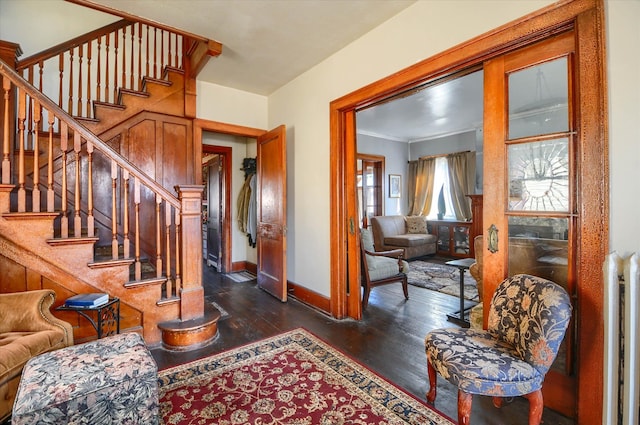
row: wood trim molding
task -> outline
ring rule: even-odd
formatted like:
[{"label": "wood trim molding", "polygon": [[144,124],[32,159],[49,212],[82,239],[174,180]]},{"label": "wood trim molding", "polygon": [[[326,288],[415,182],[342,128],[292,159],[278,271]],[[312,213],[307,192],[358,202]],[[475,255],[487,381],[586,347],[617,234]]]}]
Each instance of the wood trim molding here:
[{"label": "wood trim molding", "polygon": [[[577,310],[581,312],[576,328],[578,338],[576,371],[578,379],[577,392],[577,423],[594,425],[602,423],[602,396],[603,340],[602,311],[603,305],[601,261],[608,250],[608,157],[606,85],[606,53],[604,33],[604,0],[563,0],[472,39],[337,99],[330,103],[330,136],[331,180],[330,184],[331,268],[331,312],[338,319],[347,315],[359,318],[348,311],[349,300],[348,289],[355,276],[346,259],[357,257],[357,243],[348,243],[349,197],[355,196],[344,187],[355,174],[355,161],[351,161],[355,143],[346,133],[349,116],[357,109],[383,100],[396,93],[480,64],[489,59],[573,28],[578,36],[577,48],[579,65],[583,72],[577,71],[581,92],[577,100],[582,126],[578,132],[585,150],[578,153],[580,163],[587,164],[578,169],[583,194],[590,200],[579,206],[584,217],[580,231],[588,241],[581,241],[578,279],[581,283],[578,293]],[[597,228],[598,232],[588,231]]]},{"label": "wood trim molding", "polygon": [[[243,137],[256,138],[268,132],[266,130],[232,124],[202,119],[193,119],[193,128],[194,164],[201,164],[203,151],[221,153],[227,155],[226,160],[226,164],[231,165],[231,153],[222,148],[215,150],[219,147],[208,145],[206,146],[202,144],[202,135],[203,131],[226,134]],[[225,212],[225,220],[223,220],[223,232],[225,236],[225,244],[223,248],[230,255],[225,255],[223,268],[228,272],[247,270],[255,273],[257,269],[256,265],[245,261],[239,262],[232,262],[230,253],[232,249],[231,240],[231,227],[233,220],[231,213],[231,166],[225,166],[225,179],[227,198]],[[202,167],[200,166],[194,170],[195,182],[202,182]]]},{"label": "wood trim molding", "polygon": [[307,288],[298,285],[290,281],[287,282],[288,290],[288,295],[309,306],[325,314],[330,315],[330,306],[331,304],[330,299],[316,292],[312,291]]}]

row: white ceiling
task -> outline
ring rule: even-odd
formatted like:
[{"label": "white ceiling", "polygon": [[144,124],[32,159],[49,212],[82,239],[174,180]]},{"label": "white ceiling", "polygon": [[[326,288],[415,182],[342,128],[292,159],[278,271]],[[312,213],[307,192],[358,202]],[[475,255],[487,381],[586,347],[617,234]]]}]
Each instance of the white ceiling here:
[{"label": "white ceiling", "polygon": [[219,57],[211,59],[199,76],[202,80],[262,95],[268,95],[412,4],[416,0],[91,0],[95,3],[151,20],[223,43],[223,52]]},{"label": "white ceiling", "polygon": [[403,142],[415,142],[474,130],[482,127],[483,113],[483,74],[481,70],[458,78],[416,90],[407,96],[395,99],[358,112],[356,118],[358,133]]},{"label": "white ceiling", "polygon": [[[262,95],[268,95],[412,4],[416,0],[93,0],[94,3],[148,19],[223,43],[222,55],[210,60],[198,77],[201,80]],[[482,78],[480,72],[470,76],[432,87],[412,96],[368,109],[357,114],[358,132],[401,141],[413,141],[472,129],[482,118]]]}]

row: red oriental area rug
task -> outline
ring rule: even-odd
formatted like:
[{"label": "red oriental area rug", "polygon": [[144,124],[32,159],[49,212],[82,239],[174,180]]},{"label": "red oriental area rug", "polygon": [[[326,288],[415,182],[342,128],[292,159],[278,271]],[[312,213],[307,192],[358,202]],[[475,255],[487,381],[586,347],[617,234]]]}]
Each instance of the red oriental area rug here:
[{"label": "red oriental area rug", "polygon": [[452,421],[317,338],[305,330],[299,329],[215,355],[201,360],[162,371],[159,375],[160,414],[166,424],[217,424],[221,425],[244,424],[330,425],[337,424],[382,425],[390,424],[453,425]]}]

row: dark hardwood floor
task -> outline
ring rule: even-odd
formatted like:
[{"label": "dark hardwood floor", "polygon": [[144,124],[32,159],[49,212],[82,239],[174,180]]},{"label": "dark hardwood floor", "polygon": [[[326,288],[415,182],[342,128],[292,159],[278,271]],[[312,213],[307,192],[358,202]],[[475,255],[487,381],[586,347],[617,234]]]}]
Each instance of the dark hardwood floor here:
[{"label": "dark hardwood floor", "polygon": [[[409,300],[405,301],[399,284],[380,287],[373,290],[362,321],[346,320],[336,320],[292,298],[284,304],[258,288],[255,280],[239,283],[215,272],[214,268],[204,267],[204,285],[206,299],[216,303],[229,313],[219,323],[219,336],[212,344],[204,348],[188,352],[173,352],[158,348],[151,351],[161,369],[184,363],[299,327],[305,328],[419,399],[424,400],[428,385],[427,370],[423,341],[426,334],[432,329],[455,326],[446,320],[446,313],[457,309],[458,298],[409,285]],[[494,408],[490,397],[475,396],[473,402],[471,420],[474,425],[516,425],[528,423],[528,402],[520,397],[505,403],[501,409]],[[457,419],[457,389],[440,377],[435,408],[451,418]],[[571,425],[574,421],[546,408],[542,417],[545,425]]]}]

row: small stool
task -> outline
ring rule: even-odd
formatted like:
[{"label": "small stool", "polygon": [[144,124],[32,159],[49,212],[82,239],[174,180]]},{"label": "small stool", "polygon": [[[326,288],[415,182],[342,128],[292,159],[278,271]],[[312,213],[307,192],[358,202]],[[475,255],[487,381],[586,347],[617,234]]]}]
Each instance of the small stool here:
[{"label": "small stool", "polygon": [[53,351],[30,359],[24,367],[12,414],[12,425],[41,424],[70,424],[158,424],[157,366],[141,336],[135,333],[127,333]]}]

